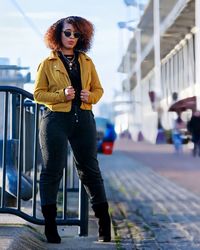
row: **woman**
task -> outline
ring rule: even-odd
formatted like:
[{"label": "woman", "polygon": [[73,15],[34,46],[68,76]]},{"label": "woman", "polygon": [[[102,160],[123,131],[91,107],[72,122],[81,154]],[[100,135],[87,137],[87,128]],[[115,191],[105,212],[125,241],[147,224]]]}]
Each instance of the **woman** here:
[{"label": "woman", "polygon": [[99,240],[107,242],[111,240],[110,227],[110,217],[108,211],[108,205],[103,182],[97,159],[96,140],[96,128],[94,118],[92,111],[92,104],[97,103],[103,94],[103,90],[101,85],[92,60],[85,54],[90,48],[94,30],[93,25],[87,20],[81,17],[72,16],[56,21],[47,31],[45,35],[45,41],[47,46],[52,50],[50,56],[39,65],[35,84],[34,97],[35,101],[46,106],[46,110],[42,118],[40,128],[40,143],[44,165],[40,177],[40,191],[42,212],[45,220],[45,234],[49,243],[60,243],[61,239],[57,231],[56,220],[56,202],[59,185],[66,161],[66,157],[67,139],[70,143],[73,151],[78,174],[89,196],[95,215],[99,220]]}]

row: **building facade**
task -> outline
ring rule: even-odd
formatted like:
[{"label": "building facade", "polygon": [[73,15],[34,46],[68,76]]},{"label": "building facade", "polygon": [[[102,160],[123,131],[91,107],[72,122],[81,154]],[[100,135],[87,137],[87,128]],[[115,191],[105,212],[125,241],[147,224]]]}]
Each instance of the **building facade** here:
[{"label": "building facade", "polygon": [[147,140],[151,142],[156,143],[160,129],[169,130],[173,129],[173,123],[179,113],[186,124],[190,118],[192,113],[196,108],[200,110],[200,14],[200,0],[171,0],[167,1],[161,0],[150,0],[138,24],[134,29],[133,33],[133,37],[130,41],[126,53],[123,58],[119,67],[119,72],[126,73],[127,78],[122,84],[122,88],[130,97],[129,112],[114,116],[119,128],[122,116],[129,117],[127,126],[134,140],[138,140],[140,134]]}]

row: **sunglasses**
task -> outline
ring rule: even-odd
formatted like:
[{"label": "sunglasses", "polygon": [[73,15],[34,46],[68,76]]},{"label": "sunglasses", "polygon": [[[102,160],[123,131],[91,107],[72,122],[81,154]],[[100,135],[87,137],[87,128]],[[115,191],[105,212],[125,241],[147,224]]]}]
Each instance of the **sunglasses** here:
[{"label": "sunglasses", "polygon": [[63,31],[64,35],[67,37],[71,37],[73,34],[73,37],[77,39],[80,38],[81,34],[82,33],[77,32],[67,31]]}]

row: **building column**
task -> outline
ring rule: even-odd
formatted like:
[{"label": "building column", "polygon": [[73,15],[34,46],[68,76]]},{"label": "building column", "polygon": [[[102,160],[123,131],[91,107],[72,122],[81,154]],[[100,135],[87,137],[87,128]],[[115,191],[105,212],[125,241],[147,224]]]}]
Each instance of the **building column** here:
[{"label": "building column", "polygon": [[137,92],[138,95],[137,98],[135,105],[137,105],[138,115],[138,141],[139,141],[143,140],[142,129],[142,95],[141,78],[141,30],[138,28],[137,27],[135,31],[136,41],[136,59],[137,57],[136,66],[136,74],[137,86],[136,84]]},{"label": "building column", "polygon": [[155,110],[157,113],[157,128],[158,128],[155,142],[156,144],[165,143],[165,137],[164,132],[162,128],[161,116],[162,114],[162,109],[160,106],[160,101],[162,97],[161,74],[161,67],[160,48],[160,8],[159,1],[161,0],[154,0],[153,2],[154,8],[153,6],[154,33],[154,63],[155,61],[154,70],[154,74],[155,84],[154,88],[155,94]]},{"label": "building column", "polygon": [[153,5],[154,5],[153,9],[154,31],[154,58],[155,66],[154,64],[155,82],[155,88],[154,90],[156,94],[156,98],[157,96],[160,100],[161,94],[161,74],[160,70],[161,68],[160,49],[160,21],[159,4],[159,0],[154,0]]},{"label": "building column", "polygon": [[195,85],[195,92],[197,99],[197,109],[200,110],[200,96],[199,92],[200,86],[200,1],[196,0],[195,3],[195,24],[196,28],[195,39],[195,80],[196,78]]}]

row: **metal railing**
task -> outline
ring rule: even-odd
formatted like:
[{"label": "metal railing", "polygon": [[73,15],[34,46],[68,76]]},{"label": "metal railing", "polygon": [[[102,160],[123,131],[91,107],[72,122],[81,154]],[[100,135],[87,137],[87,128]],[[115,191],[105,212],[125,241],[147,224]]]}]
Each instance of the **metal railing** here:
[{"label": "metal railing", "polygon": [[[2,138],[0,142],[0,213],[8,213],[17,215],[26,220],[35,224],[44,225],[44,220],[38,207],[40,208],[38,194],[38,178],[42,164],[40,151],[38,141],[39,119],[42,114],[44,107],[34,102],[32,94],[22,89],[12,86],[0,86],[0,134]],[[86,236],[88,233],[88,198],[84,188],[80,181],[78,181],[73,165],[74,164],[71,149],[66,147],[67,159],[67,163],[63,172],[63,176],[60,189],[61,200],[60,204],[61,216],[57,220],[57,225],[75,225],[79,226],[79,236]],[[70,217],[67,213],[70,202],[69,194],[77,195],[78,204],[76,216]],[[10,200],[14,201],[14,205],[9,203]]]}]

